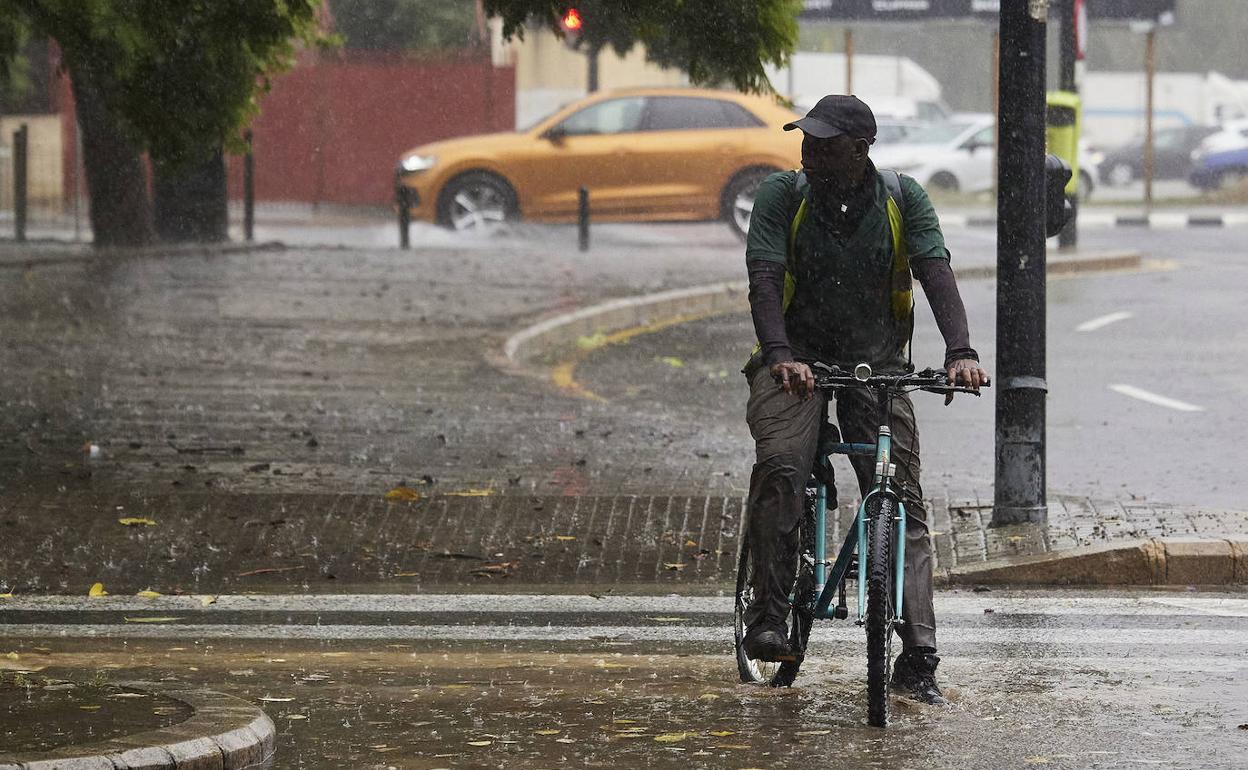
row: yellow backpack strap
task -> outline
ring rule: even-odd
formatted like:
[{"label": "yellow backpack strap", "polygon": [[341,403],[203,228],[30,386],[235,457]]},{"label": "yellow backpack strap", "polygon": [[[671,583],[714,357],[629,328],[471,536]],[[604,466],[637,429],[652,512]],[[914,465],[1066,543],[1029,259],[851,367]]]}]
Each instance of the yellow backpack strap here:
[{"label": "yellow backpack strap", "polygon": [[888,191],[887,212],[893,245],[891,304],[894,317],[900,320],[908,319],[913,314],[913,290],[902,212],[904,197],[901,187],[900,176],[896,171],[886,169],[878,171]]},{"label": "yellow backpack strap", "polygon": [[791,223],[787,245],[787,259],[782,308],[786,311],[795,292],[796,285],[792,269],[795,263],[795,245],[798,230],[806,215],[808,205],[804,194]]}]

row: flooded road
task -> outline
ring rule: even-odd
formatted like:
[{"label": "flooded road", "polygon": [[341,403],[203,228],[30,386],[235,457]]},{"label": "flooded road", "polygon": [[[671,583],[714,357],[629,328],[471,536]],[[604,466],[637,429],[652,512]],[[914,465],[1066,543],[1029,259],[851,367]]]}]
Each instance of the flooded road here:
[{"label": "flooded road", "polygon": [[169,680],[226,691],[264,707],[278,725],[279,747],[274,768],[553,768],[558,767],[779,768],[817,762],[850,767],[1242,767],[1248,749],[1248,666],[1242,652],[1248,642],[1248,596],[1239,594],[967,591],[939,593],[941,681],[954,706],[942,710],[897,699],[894,724],[884,733],[864,725],[862,631],[844,623],[817,626],[810,658],[793,690],[771,690],[738,684],[731,658],[730,598],[719,596],[521,596],[515,595],[221,596],[208,605],[199,597],[121,598],[17,598],[0,607],[0,644],[5,677],[20,669],[34,679]]}]

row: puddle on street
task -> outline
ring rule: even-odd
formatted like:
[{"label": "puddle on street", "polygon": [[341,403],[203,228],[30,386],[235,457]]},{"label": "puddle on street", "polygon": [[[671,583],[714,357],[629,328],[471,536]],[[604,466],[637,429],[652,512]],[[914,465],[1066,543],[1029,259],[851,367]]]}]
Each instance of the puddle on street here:
[{"label": "puddle on street", "polygon": [[1213,704],[1235,698],[1235,678],[1175,673],[1156,683],[1137,670],[1085,666],[1059,660],[945,659],[941,674],[953,707],[933,708],[894,698],[894,722],[885,732],[865,726],[862,672],[852,659],[810,661],[794,689],[776,690],[740,685],[728,654],[659,655],[632,645],[562,653],[496,645],[446,651],[428,643],[397,644],[345,642],[186,642],[57,641],[51,652],[42,654],[43,675],[88,668],[111,680],[162,679],[220,690],[257,703],[274,719],[279,735],[275,768],[364,768],[426,770],[437,768],[777,768],[833,758],[844,766],[974,768],[1043,764],[1058,767],[1119,767],[1161,763],[1168,767],[1226,767],[1228,746],[1244,747],[1246,735],[1227,726]]},{"label": "puddle on street", "polygon": [[79,682],[47,676],[34,672],[0,670],[0,761],[7,753],[42,752],[66,746],[97,742],[126,735],[157,729],[184,721],[192,715],[192,709],[184,703],[164,696],[123,690],[102,680]]}]

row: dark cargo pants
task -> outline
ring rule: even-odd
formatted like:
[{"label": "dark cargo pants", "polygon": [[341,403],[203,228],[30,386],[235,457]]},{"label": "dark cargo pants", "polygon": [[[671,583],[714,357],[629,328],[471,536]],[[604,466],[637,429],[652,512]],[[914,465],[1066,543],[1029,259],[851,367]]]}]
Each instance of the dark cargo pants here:
[{"label": "dark cargo pants", "polygon": [[[764,366],[751,375],[746,417],[756,444],[756,461],[752,473],[746,514],[751,542],[754,579],[753,600],[743,617],[748,626],[759,622],[783,623],[787,616],[789,595],[795,579],[805,485],[815,459],[822,407],[822,395],[804,399],[784,393]],[[898,629],[905,647],[936,647],[932,573],[932,547],[927,527],[920,483],[919,442],[912,401],[903,394],[893,399],[891,414],[893,458],[898,470],[894,480],[907,511],[905,582],[903,598],[904,623]],[[836,421],[845,442],[874,443],[878,432],[879,412],[874,393],[861,389],[843,389],[835,395]],[[863,495],[871,487],[874,471],[874,457],[850,456]],[[829,550],[835,555],[840,543],[829,543]]]}]

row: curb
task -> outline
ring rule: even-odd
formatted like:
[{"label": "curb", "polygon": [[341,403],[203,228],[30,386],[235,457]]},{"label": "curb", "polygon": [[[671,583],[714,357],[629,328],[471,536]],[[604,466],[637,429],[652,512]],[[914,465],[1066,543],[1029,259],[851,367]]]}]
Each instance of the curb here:
[{"label": "curb", "polygon": [[187,703],[195,712],[186,721],[164,728],[85,745],[64,748],[45,753],[0,757],[0,770],[241,770],[258,766],[274,755],[276,734],[273,722],[261,709],[242,699],[208,690],[179,690],[157,683],[133,682],[122,685],[123,690],[133,692],[154,692]]},{"label": "curb", "polygon": [[960,566],[946,573],[939,582],[949,585],[982,584],[1098,586],[1127,586],[1248,585],[1248,535],[1225,538],[1155,538],[1100,545],[1022,557],[999,559],[979,564]]},{"label": "curb", "polygon": [[[748,310],[748,281],[732,281],[616,299],[549,318],[512,334],[505,342],[502,349],[504,363],[513,366],[542,355],[575,347],[582,339],[643,325],[660,325],[673,319],[692,320]],[[1145,263],[1139,253],[1127,251],[1093,253],[1077,259],[1049,259],[1045,270],[1049,276],[1065,276],[1091,272],[1137,269]],[[996,266],[986,265],[955,269],[955,277],[970,280],[996,277]]]},{"label": "curb", "polygon": [[[1150,214],[1101,214],[1084,210],[1078,214],[1079,227],[1110,228],[1119,227],[1165,229],[1234,227],[1248,225],[1248,214],[1190,214],[1167,212],[1154,212]],[[997,226],[997,218],[993,216],[983,216],[950,214],[940,216],[941,226],[959,228],[993,228]]]}]

